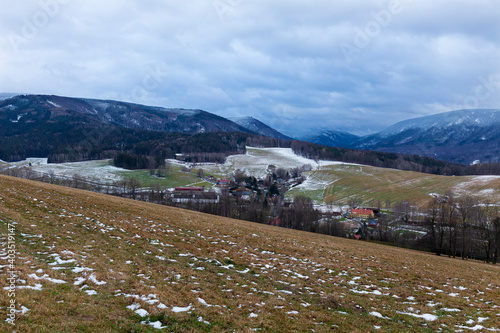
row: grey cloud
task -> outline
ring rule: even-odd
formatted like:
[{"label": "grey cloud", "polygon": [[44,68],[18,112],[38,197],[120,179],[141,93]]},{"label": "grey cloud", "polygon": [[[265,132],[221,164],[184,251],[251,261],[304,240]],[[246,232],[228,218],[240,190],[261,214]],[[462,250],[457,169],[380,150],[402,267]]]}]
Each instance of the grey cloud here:
[{"label": "grey cloud", "polygon": [[[479,107],[498,107],[500,86],[492,84],[497,93],[485,98],[474,97],[484,81],[500,74],[497,62],[500,53],[497,5],[491,1],[447,0],[439,1],[334,1],[195,0],[183,2],[149,1],[82,1],[42,0],[16,2],[0,15],[0,60],[2,75],[0,90],[117,99],[169,107],[202,108],[223,116],[251,115],[290,135],[320,127],[350,131],[360,134],[377,131],[397,121],[416,116],[451,110],[475,99]],[[27,22],[44,10],[39,3],[60,5],[58,11],[16,50],[12,46],[12,36],[22,36]],[[350,45],[355,52],[347,58],[343,46]],[[397,5],[398,10],[388,16],[387,11]]]}]

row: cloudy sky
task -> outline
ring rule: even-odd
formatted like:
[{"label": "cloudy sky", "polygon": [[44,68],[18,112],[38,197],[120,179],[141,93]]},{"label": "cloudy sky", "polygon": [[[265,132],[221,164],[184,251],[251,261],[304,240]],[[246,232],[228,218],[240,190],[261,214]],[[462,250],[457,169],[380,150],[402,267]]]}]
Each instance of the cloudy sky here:
[{"label": "cloudy sky", "polygon": [[226,117],[250,115],[289,135],[296,136],[321,129],[343,130],[358,134],[370,134],[405,119],[463,108],[500,108],[500,3],[494,0],[233,0],[24,0],[10,2],[0,13],[0,92],[31,93],[121,100],[149,105],[203,109]]}]

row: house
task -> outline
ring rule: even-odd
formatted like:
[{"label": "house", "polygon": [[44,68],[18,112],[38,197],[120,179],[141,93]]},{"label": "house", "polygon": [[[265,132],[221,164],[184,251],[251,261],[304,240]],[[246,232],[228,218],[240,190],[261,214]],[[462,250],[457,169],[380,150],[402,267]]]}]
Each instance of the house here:
[{"label": "house", "polygon": [[187,156],[184,154],[180,153],[176,153],[175,155],[175,159],[181,161],[185,161]]},{"label": "house", "polygon": [[355,218],[372,219],[375,217],[374,211],[370,209],[358,208],[360,209],[353,209],[351,212],[351,217]]},{"label": "house", "polygon": [[331,214],[332,218],[335,219],[342,219],[342,216],[341,212],[339,212],[333,211]]},{"label": "house", "polygon": [[367,227],[372,228],[377,228],[379,224],[379,221],[376,219],[369,219],[367,223]]},{"label": "house", "polygon": [[216,187],[217,186],[221,187],[225,187],[229,186],[230,182],[229,180],[224,179],[220,179],[217,183]]},{"label": "house", "polygon": [[220,199],[219,193],[211,192],[200,192],[192,191],[194,192],[182,191],[176,191],[170,194],[172,202],[181,203],[219,203]]}]

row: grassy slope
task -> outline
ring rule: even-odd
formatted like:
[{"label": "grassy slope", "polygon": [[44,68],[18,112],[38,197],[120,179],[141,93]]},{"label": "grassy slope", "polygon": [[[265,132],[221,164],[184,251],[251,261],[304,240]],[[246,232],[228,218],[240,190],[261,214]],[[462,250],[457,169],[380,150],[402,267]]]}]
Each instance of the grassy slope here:
[{"label": "grassy slope", "polygon": [[314,161],[290,154],[283,155],[281,149],[264,149],[247,147],[247,155],[237,155],[229,157],[224,165],[205,166],[206,174],[211,173],[218,176],[226,176],[232,174],[236,168],[261,177],[266,174],[266,169],[269,164],[288,169],[310,163],[316,170],[304,173],[308,179],[304,184],[293,189],[287,193],[288,199],[300,194],[311,197],[317,202],[331,202],[346,203],[352,198],[357,198],[362,200],[364,204],[373,204],[380,199],[384,204],[387,199],[393,202],[408,200],[420,204],[426,203],[431,197],[430,193],[444,194],[449,190],[459,195],[466,193],[472,194],[483,200],[495,203],[500,201],[500,177],[485,180],[474,176],[458,177],[436,176],[422,173],[383,168],[345,164],[339,164],[329,165],[324,163],[319,165]]},{"label": "grassy slope", "polygon": [[138,170],[118,172],[116,173],[126,179],[130,178],[134,178],[140,181],[142,186],[148,187],[158,183],[163,187],[167,187],[171,188],[181,186],[205,186],[208,188],[214,184],[201,180],[197,175],[198,168],[194,168],[191,172],[181,172],[182,166],[177,164],[172,164],[169,168],[166,177],[159,178],[155,176],[151,176],[149,170]]},{"label": "grassy slope", "polygon": [[[476,262],[445,258],[417,252],[233,220],[40,183],[0,176],[1,264],[5,264],[7,221],[16,222],[17,269],[20,275],[19,286],[42,284],[42,290],[18,289],[16,301],[31,310],[18,318],[16,329],[23,332],[45,332],[158,331],[140,321],[160,322],[169,327],[164,331],[183,332],[244,332],[259,328],[267,332],[344,331],[370,332],[380,325],[385,330],[422,332],[457,329],[456,325],[472,327],[479,324],[488,327],[500,328],[500,268]],[[134,305],[149,312],[149,316],[143,318],[125,306]],[[398,312],[436,315],[439,319],[431,321]],[[45,273],[52,278],[67,281],[61,284],[35,279],[34,273],[41,278]],[[9,300],[5,289],[0,301],[3,317]],[[10,331],[11,327],[1,319],[0,331]],[[190,307],[188,312],[174,312],[174,307]],[[1,266],[0,274],[5,284],[6,268]],[[93,271],[71,271],[75,267],[86,267]],[[369,314],[375,312],[389,319],[385,319]],[[96,295],[88,295],[85,290],[94,290]]]},{"label": "grassy slope", "polygon": [[346,203],[352,198],[357,198],[366,204],[373,204],[380,199],[384,204],[387,199],[393,202],[407,200],[420,204],[426,203],[431,198],[430,193],[444,194],[449,190],[459,195],[468,193],[490,202],[500,202],[500,177],[486,181],[481,181],[481,177],[470,176],[454,177],[440,176],[414,172],[365,166],[349,165],[329,165],[307,174],[308,183],[291,191],[290,195],[301,193],[311,196],[317,201]]},{"label": "grassy slope", "polygon": [[36,166],[32,169],[39,172],[48,173],[50,169],[58,175],[62,175],[71,178],[74,174],[78,174],[85,178],[92,180],[111,183],[116,180],[134,178],[140,181],[142,186],[151,186],[158,183],[163,187],[192,186],[205,186],[210,187],[212,184],[201,180],[197,175],[198,168],[193,169],[192,172],[181,172],[182,166],[175,163],[170,164],[168,173],[166,177],[159,178],[155,176],[151,176],[149,170],[127,170],[119,168],[111,167],[111,160],[97,160],[93,161],[77,162],[71,163],[49,164],[40,166]]}]

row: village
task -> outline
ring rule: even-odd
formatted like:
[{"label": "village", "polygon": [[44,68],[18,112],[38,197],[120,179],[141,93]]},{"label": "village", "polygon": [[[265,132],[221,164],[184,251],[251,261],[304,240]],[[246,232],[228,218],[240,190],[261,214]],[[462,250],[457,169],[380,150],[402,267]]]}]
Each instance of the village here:
[{"label": "village", "polygon": [[[267,174],[265,178],[257,178],[237,169],[230,177],[218,179],[212,175],[205,176],[202,168],[203,164],[186,163],[186,154],[177,154],[176,158],[178,162],[185,163],[185,172],[193,172],[198,168],[197,175],[207,182],[212,183],[212,187],[185,186],[173,188],[167,195],[173,203],[188,206],[204,204],[219,204],[223,197],[232,198],[240,202],[258,203],[265,207],[270,207],[267,224],[284,227],[290,227],[283,219],[284,212],[299,208],[293,200],[286,200],[285,195],[288,190],[300,184],[307,179],[302,173],[311,169],[307,166],[286,170],[270,164],[267,168]],[[347,206],[317,205],[310,205],[309,209],[315,210],[316,214],[309,214],[309,218],[313,217],[318,228],[333,223],[341,226],[343,238],[366,239],[375,232],[379,226],[379,218],[385,215],[379,208],[367,207],[360,207],[356,205]]]},{"label": "village", "polygon": [[[378,195],[370,191],[354,191],[348,196],[345,191],[341,200],[334,201],[330,198],[345,187],[333,186],[329,189],[329,197],[325,196],[326,185],[333,184],[330,172],[324,172],[325,162],[302,158],[285,149],[275,148],[250,148],[246,154],[229,156],[224,164],[206,163],[194,163],[188,154],[177,154],[176,159],[166,160],[163,169],[128,170],[111,165],[109,160],[56,164],[47,163],[46,159],[31,158],[17,163],[2,163],[3,173],[10,175],[163,205],[178,207],[209,214],[338,237],[385,243],[455,256],[497,260],[500,254],[496,252],[496,235],[500,235],[500,221],[496,216],[496,208],[483,199],[466,196],[455,196],[451,190],[431,191],[425,203],[404,199],[388,198],[383,191]],[[364,179],[377,177],[371,173],[378,171],[362,165],[347,166],[337,162],[330,162],[339,170],[335,179],[351,184],[362,174]],[[460,183],[468,186],[473,181],[492,178],[470,177]],[[454,177],[445,180],[454,181]]]}]

